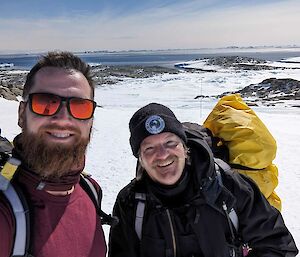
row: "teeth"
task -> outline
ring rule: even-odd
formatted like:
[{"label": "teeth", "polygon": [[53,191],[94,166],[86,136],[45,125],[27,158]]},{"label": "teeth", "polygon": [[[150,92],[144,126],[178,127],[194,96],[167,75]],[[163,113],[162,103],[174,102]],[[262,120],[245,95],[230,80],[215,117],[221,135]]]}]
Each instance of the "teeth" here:
[{"label": "teeth", "polygon": [[173,163],[173,160],[168,162],[158,164],[159,167],[165,167]]},{"label": "teeth", "polygon": [[65,138],[70,136],[70,134],[68,133],[51,133],[51,135],[56,137],[59,138]]}]

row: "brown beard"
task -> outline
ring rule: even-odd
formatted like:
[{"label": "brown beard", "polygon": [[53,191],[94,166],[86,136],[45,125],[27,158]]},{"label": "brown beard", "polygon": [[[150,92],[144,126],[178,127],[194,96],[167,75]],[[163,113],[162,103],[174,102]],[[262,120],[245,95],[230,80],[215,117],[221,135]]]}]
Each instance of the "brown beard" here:
[{"label": "brown beard", "polygon": [[[44,179],[57,179],[69,173],[71,173],[72,169],[77,169],[83,167],[86,149],[90,139],[90,135],[86,138],[82,138],[79,129],[75,127],[64,129],[70,129],[75,132],[76,139],[74,145],[56,144],[50,143],[44,138],[42,133],[30,133],[24,126],[21,136],[20,140],[22,147],[22,158],[26,163],[29,169],[37,173]],[[58,128],[58,126],[52,125],[46,127],[49,128]]]}]

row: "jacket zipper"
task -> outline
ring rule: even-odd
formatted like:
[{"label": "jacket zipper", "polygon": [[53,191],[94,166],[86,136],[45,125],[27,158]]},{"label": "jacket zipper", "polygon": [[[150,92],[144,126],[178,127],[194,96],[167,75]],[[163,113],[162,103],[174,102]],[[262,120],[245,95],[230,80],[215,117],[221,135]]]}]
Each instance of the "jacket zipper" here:
[{"label": "jacket zipper", "polygon": [[173,225],[171,218],[171,217],[170,213],[168,209],[166,209],[167,216],[168,218],[171,231],[172,238],[172,242],[174,254],[174,257],[176,257],[176,246],[175,233]]}]

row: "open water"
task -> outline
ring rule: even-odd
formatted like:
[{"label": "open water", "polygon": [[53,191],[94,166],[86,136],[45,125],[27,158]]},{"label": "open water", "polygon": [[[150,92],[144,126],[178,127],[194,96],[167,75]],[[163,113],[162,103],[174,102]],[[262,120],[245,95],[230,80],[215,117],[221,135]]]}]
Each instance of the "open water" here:
[{"label": "open water", "polygon": [[[279,48],[267,49],[253,49],[211,49],[189,50],[175,50],[153,51],[133,51],[111,52],[101,52],[79,53],[75,53],[85,61],[94,65],[100,64],[107,65],[156,65],[169,67],[173,67],[175,63],[210,57],[221,56],[237,56],[250,57],[273,61],[278,61],[293,57],[300,57],[300,48],[283,49]],[[10,55],[0,55],[0,69],[13,69],[30,70],[31,68],[37,61],[42,54],[14,54]]]}]

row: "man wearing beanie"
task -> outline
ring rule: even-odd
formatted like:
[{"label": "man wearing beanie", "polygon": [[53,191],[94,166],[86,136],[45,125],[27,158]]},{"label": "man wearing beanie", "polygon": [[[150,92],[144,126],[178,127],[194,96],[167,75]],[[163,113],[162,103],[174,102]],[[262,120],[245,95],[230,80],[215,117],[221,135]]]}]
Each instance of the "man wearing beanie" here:
[{"label": "man wearing beanie", "polygon": [[298,252],[293,238],[284,224],[281,214],[267,202],[256,185],[249,179],[231,171],[222,171],[230,167],[223,163],[214,159],[212,151],[204,139],[191,134],[187,127],[182,124],[168,107],[155,103],[151,103],[138,110],[129,121],[130,137],[130,143],[133,154],[138,160],[136,178],[119,192],[114,208],[114,215],[119,218],[119,223],[111,228],[109,243],[109,257],[227,257],[250,256],[263,257],[296,256]]}]

